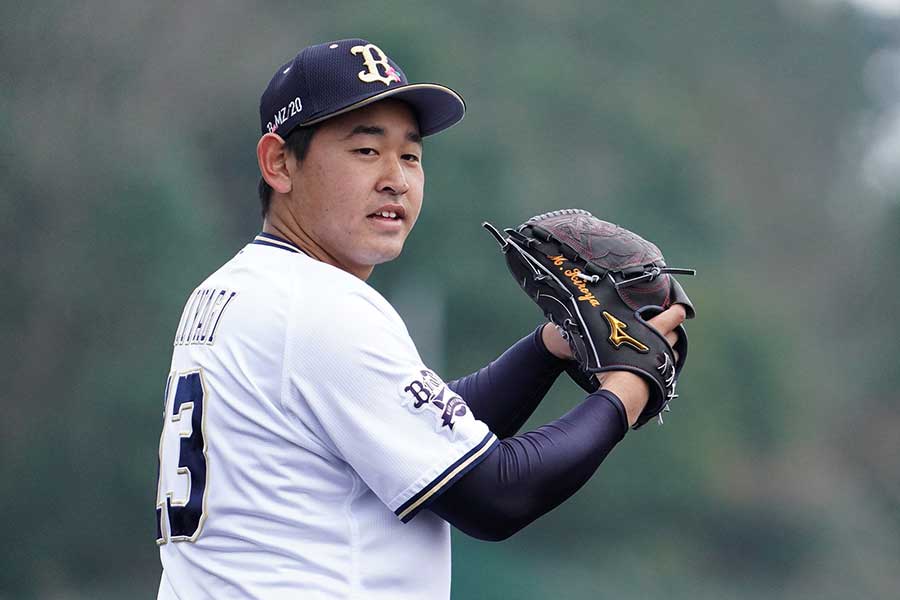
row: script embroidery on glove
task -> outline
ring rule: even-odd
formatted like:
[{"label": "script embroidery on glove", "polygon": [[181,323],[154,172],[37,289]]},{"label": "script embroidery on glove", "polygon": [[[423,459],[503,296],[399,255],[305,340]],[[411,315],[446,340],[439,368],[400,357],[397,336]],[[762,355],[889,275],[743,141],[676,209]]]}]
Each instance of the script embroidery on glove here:
[{"label": "script embroidery on glove", "polygon": [[565,259],[562,255],[558,255],[549,257],[553,264],[559,268],[565,276],[569,278],[582,295],[577,297],[578,301],[589,302],[591,306],[598,307],[600,303],[587,287],[583,279],[579,277],[581,273],[580,269],[576,268],[570,269],[564,269]]}]

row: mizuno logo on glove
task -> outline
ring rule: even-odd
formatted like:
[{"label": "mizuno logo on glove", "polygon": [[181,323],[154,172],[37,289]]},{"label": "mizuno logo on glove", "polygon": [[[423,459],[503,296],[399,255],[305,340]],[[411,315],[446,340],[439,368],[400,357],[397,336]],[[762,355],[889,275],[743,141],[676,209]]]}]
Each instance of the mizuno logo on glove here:
[{"label": "mizuno logo on glove", "polygon": [[644,353],[650,351],[647,346],[623,331],[628,328],[625,323],[618,319],[607,311],[603,311],[603,317],[607,320],[610,330],[609,341],[618,349],[622,344],[626,344],[638,351]]}]

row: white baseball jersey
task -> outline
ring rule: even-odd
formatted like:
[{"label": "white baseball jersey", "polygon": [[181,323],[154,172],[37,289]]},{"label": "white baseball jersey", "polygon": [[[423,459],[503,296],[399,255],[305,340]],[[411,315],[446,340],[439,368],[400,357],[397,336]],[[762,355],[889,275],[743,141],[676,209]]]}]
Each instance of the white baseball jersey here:
[{"label": "white baseball jersey", "polygon": [[189,298],[178,327],[166,395],[157,498],[157,534],[163,570],[159,599],[316,599],[415,600],[446,599],[450,596],[450,525],[421,507],[483,459],[498,439],[474,416],[463,401],[423,364],[400,317],[383,297],[357,277],[311,258],[278,237],[262,234],[198,287]]}]

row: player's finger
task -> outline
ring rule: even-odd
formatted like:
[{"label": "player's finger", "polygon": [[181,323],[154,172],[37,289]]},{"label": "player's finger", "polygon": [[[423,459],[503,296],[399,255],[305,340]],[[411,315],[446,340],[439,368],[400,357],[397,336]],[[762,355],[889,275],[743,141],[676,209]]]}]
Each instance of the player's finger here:
[{"label": "player's finger", "polygon": [[676,333],[675,332],[671,332],[667,334],[666,333],[665,337],[668,343],[672,346],[677,342],[678,337]]},{"label": "player's finger", "polygon": [[675,304],[670,308],[649,320],[648,323],[664,335],[668,336],[673,330],[685,320],[686,316],[685,308],[679,304]]}]

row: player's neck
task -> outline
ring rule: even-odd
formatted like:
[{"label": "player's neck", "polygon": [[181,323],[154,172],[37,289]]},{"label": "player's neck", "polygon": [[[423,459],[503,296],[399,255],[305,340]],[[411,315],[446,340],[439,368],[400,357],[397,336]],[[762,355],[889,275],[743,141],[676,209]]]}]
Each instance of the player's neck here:
[{"label": "player's neck", "polygon": [[346,267],[324,248],[319,244],[298,224],[292,220],[281,219],[277,214],[269,214],[264,219],[262,231],[269,234],[277,236],[291,243],[310,257],[343,270],[357,277],[365,282],[373,271],[373,267],[362,267],[357,270]]}]

